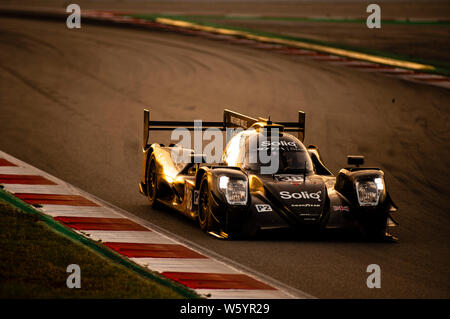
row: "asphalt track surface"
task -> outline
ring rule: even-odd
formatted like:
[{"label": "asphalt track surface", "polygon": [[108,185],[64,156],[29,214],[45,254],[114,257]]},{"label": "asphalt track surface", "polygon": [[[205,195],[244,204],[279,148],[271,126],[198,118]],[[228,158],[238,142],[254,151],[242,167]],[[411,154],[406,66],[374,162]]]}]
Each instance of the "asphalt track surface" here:
[{"label": "asphalt track surface", "polygon": [[[79,30],[68,30],[64,23],[0,18],[0,149],[188,240],[319,298],[450,298],[449,219],[450,192],[448,163],[450,138],[448,129],[450,90],[400,80],[322,63],[195,37],[174,34],[85,25]],[[327,165],[335,173],[344,166],[347,154],[365,154],[368,165],[383,167],[392,197],[400,209],[396,217],[401,226],[398,231],[400,243],[370,243],[347,237],[331,235],[321,239],[280,234],[264,236],[254,240],[222,241],[204,235],[195,223],[171,211],[150,209],[145,198],[138,194],[137,187],[141,172],[142,109],[149,106],[154,120],[221,120],[224,107],[254,116],[270,116],[274,120],[294,120],[299,108],[307,113],[307,144],[318,144]],[[366,266],[379,263],[382,273],[381,289],[369,289],[366,285]],[[152,141],[161,141],[163,137],[153,135]]]}]

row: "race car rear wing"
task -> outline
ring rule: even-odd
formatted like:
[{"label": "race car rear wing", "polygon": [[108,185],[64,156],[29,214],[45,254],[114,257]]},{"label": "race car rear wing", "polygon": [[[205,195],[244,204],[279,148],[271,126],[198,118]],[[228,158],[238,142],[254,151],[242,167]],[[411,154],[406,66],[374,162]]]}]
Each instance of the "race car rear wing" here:
[{"label": "race car rear wing", "polygon": [[[143,145],[144,149],[148,147],[149,131],[171,131],[178,127],[183,128],[190,130],[198,129],[196,126],[196,121],[154,121],[150,120],[150,110],[144,109],[144,120],[143,141]],[[217,128],[224,131],[225,129],[224,122],[219,122],[201,121],[201,129],[205,130],[209,128]]]},{"label": "race car rear wing", "polygon": [[[256,119],[233,111],[226,109],[224,111],[224,127],[240,127],[246,129],[250,127],[254,124],[258,122],[263,122],[267,123],[270,121],[269,119],[261,118]],[[298,132],[298,137],[303,143],[305,134],[305,113],[301,111],[298,111],[298,122],[279,122],[273,123],[284,126],[283,131],[288,132]]]},{"label": "race car rear wing", "polygon": [[[201,121],[201,129],[205,130],[209,128],[217,128],[224,131],[228,128],[241,128],[246,129],[258,122],[268,122],[269,120],[262,118],[257,119],[226,109],[224,111],[223,122],[205,121]],[[148,148],[149,131],[171,131],[178,127],[181,127],[190,130],[198,129],[196,121],[154,121],[150,120],[150,110],[144,109],[143,149]],[[276,122],[286,128],[282,129],[287,132],[298,132],[298,137],[303,143],[305,134],[305,113],[301,111],[298,111],[298,122]]]}]

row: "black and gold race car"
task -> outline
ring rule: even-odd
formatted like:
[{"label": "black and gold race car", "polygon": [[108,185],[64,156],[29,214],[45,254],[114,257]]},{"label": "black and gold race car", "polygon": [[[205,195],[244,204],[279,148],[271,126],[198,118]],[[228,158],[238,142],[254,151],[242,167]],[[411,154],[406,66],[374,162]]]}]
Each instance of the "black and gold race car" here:
[{"label": "black and gold race car", "polygon": [[[269,119],[248,117],[225,109],[223,122],[202,122],[200,128],[195,121],[152,121],[148,110],[144,110],[144,133],[142,179],[139,185],[140,192],[148,198],[152,206],[161,205],[168,206],[199,222],[201,229],[214,236],[221,238],[249,236],[265,230],[289,228],[299,232],[337,228],[358,230],[368,238],[377,239],[396,239],[388,233],[388,228],[397,224],[390,215],[397,210],[386,188],[383,171],[378,168],[362,168],[364,156],[348,156],[349,167],[343,169],[335,176],[326,168],[316,146],[305,147],[303,143],[305,131],[305,114],[299,111],[297,122],[286,122],[274,123]],[[174,130],[181,127],[187,132],[200,132],[213,128],[222,131],[237,130],[227,143],[220,161],[210,164],[204,154],[197,154],[191,149],[182,148],[178,145],[148,144],[150,131]],[[173,154],[184,154],[181,160]],[[258,157],[265,152],[265,161]]]}]

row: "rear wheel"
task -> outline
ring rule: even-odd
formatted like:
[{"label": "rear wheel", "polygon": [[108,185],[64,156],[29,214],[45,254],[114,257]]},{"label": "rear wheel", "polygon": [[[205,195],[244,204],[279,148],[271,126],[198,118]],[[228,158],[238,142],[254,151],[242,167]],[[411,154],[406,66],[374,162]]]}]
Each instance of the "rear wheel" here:
[{"label": "rear wheel", "polygon": [[204,178],[201,184],[199,193],[198,210],[198,221],[201,229],[206,232],[212,230],[212,221],[213,219],[211,209],[211,197],[208,185],[208,182],[206,178]]},{"label": "rear wheel", "polygon": [[147,173],[146,186],[147,184],[147,195],[151,206],[156,208],[158,206],[159,202],[158,202],[157,175],[155,159],[152,157],[148,166]]}]

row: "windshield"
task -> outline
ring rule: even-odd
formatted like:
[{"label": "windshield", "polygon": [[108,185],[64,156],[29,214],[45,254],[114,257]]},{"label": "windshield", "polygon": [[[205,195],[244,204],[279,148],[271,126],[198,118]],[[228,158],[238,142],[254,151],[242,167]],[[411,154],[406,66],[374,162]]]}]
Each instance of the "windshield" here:
[{"label": "windshield", "polygon": [[[308,174],[313,172],[313,164],[305,146],[293,136],[286,134],[284,134],[276,138],[264,137],[258,140],[259,135],[248,136],[245,145],[245,151],[246,151],[243,168],[254,171],[259,170],[263,167],[270,165],[269,158],[275,159],[278,163],[278,169],[273,173],[280,174]],[[256,147],[252,145],[258,145]]]}]

